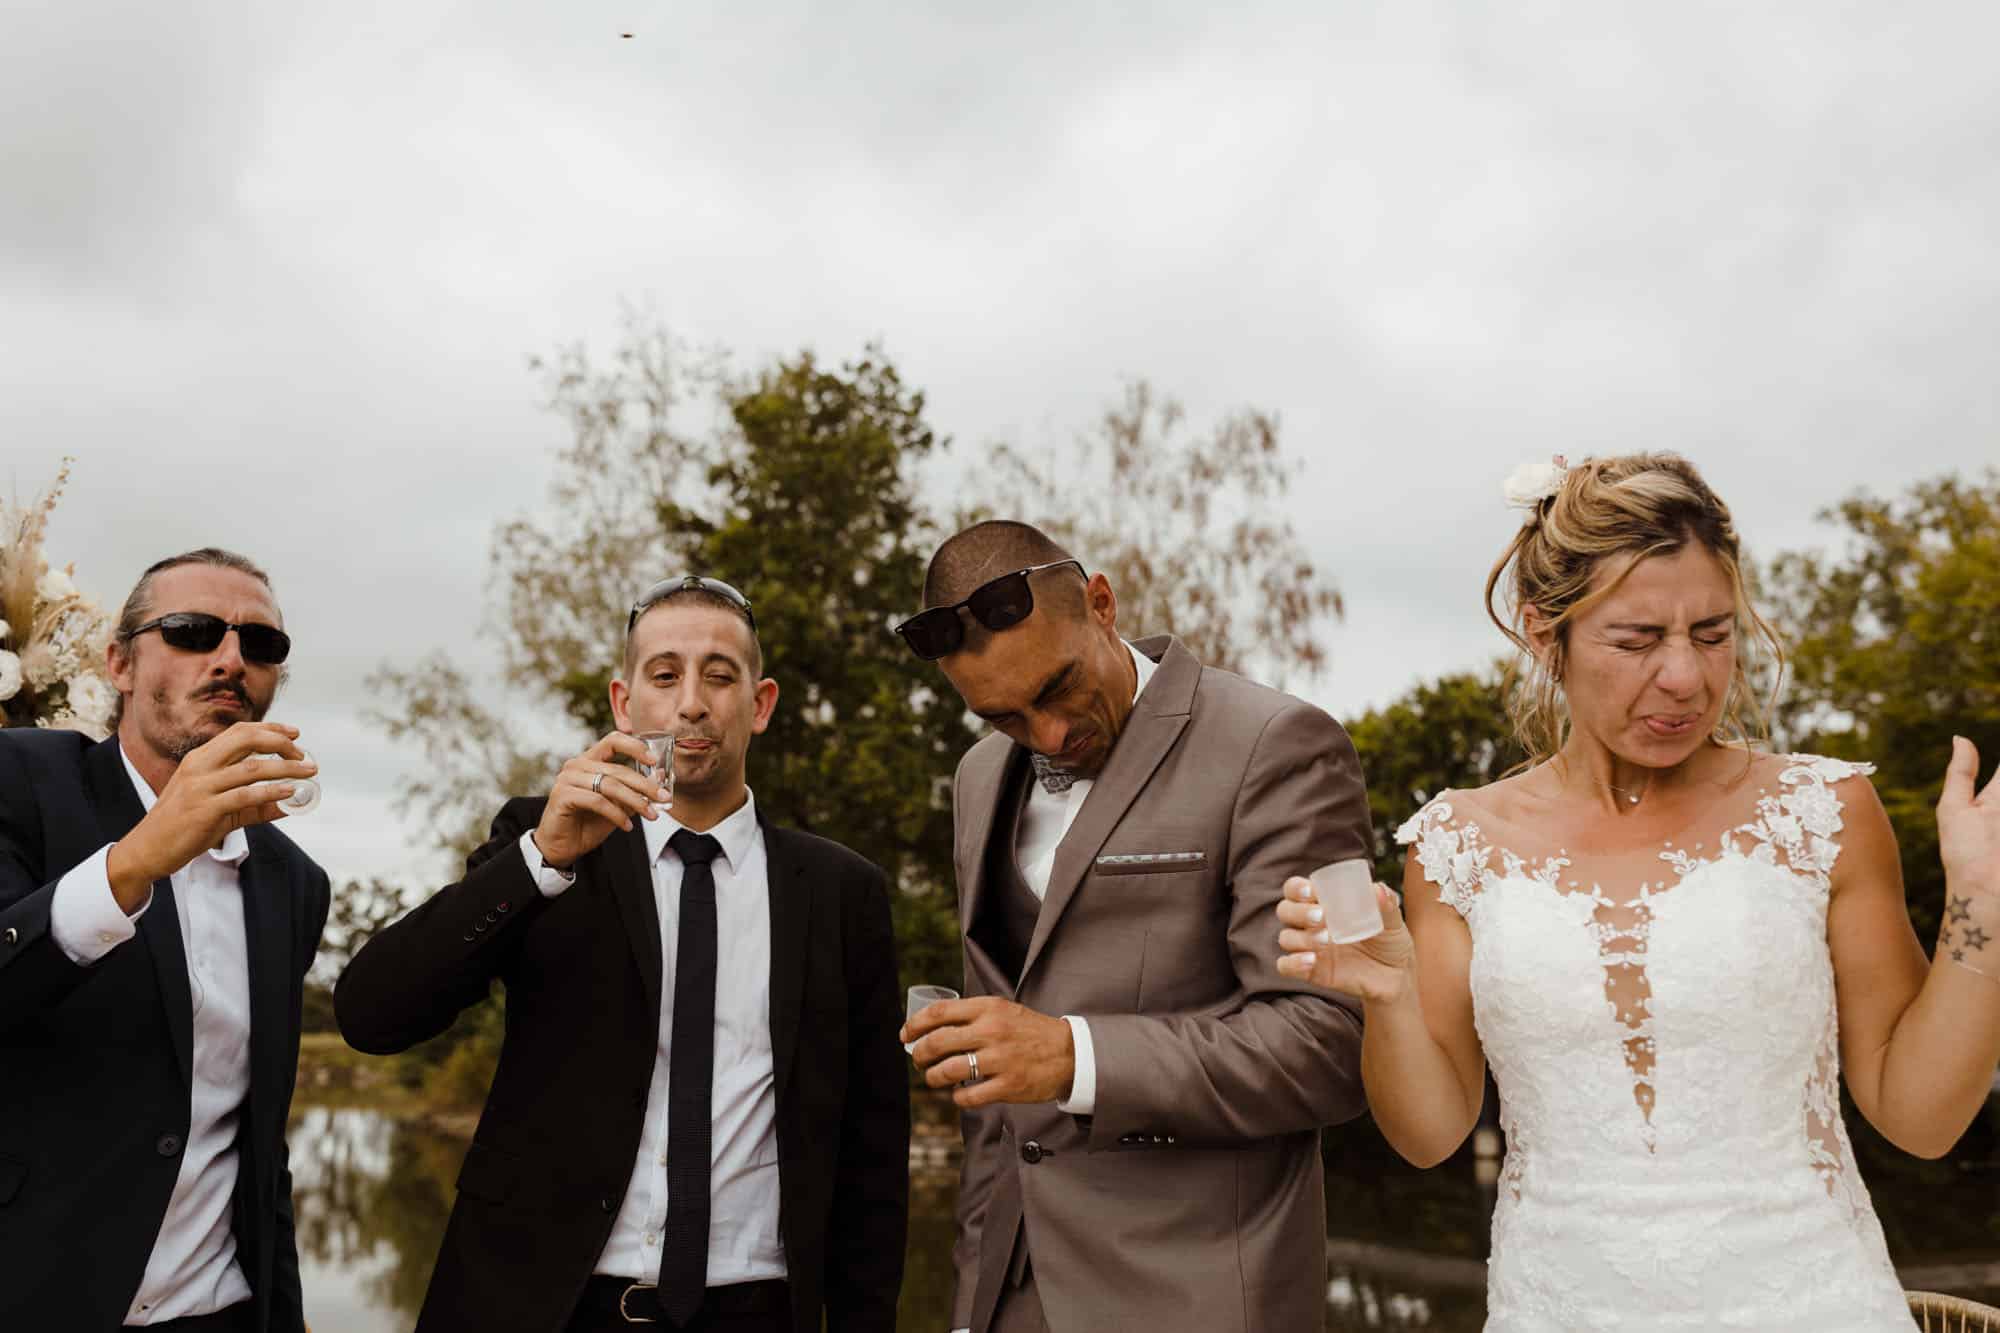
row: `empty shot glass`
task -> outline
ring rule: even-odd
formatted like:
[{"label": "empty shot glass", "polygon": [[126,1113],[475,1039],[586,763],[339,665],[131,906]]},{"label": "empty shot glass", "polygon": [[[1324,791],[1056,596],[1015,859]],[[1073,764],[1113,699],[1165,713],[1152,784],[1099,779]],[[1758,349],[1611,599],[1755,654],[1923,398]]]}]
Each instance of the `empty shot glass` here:
[{"label": "empty shot glass", "polygon": [[[919,985],[908,988],[906,1003],[906,1021],[913,1018],[923,1009],[936,1002],[961,998],[959,992],[950,988],[932,985]],[[915,1043],[905,1043],[906,1053],[913,1053]]]},{"label": "empty shot glass", "polygon": [[1330,942],[1337,944],[1358,943],[1379,934],[1383,927],[1374,887],[1372,867],[1367,861],[1357,859],[1328,864],[1313,871],[1310,876],[1316,902],[1324,913],[1323,927]]},{"label": "empty shot glass", "polygon": [[649,763],[636,765],[642,776],[650,778],[661,783],[665,791],[665,799],[656,808],[671,809],[673,802],[674,768],[673,757],[675,738],[671,733],[660,731],[636,733],[635,737],[646,746],[649,756]]},{"label": "empty shot glass", "polygon": [[[289,814],[305,814],[316,808],[321,796],[319,784],[313,779],[289,779],[294,789],[292,795],[279,800],[277,804]],[[259,754],[258,758],[281,759],[285,757],[275,754]],[[301,748],[301,757],[308,762],[312,762],[312,756]]]}]

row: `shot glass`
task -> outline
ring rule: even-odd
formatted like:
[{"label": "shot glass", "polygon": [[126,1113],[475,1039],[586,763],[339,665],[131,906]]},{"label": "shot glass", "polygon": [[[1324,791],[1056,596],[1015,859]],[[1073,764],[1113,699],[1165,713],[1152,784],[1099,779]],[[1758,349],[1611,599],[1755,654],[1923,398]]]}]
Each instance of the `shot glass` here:
[{"label": "shot glass", "polygon": [[[906,1003],[906,1021],[913,1018],[923,1009],[936,1002],[961,998],[959,992],[950,988],[932,985],[919,985],[908,988]],[[913,1053],[915,1043],[905,1043],[906,1053]]]},{"label": "shot glass", "polygon": [[649,756],[649,763],[635,765],[642,776],[650,778],[661,783],[665,789],[666,799],[655,807],[661,809],[671,809],[674,778],[673,756],[675,739],[670,732],[657,731],[636,733],[635,737],[646,746]]},{"label": "shot glass", "polygon": [[[295,779],[289,780],[294,789],[293,794],[276,802],[279,806],[290,814],[303,814],[312,811],[320,803],[321,795],[319,784],[313,779]],[[259,754],[258,758],[283,759],[279,754]],[[312,756],[301,748],[302,759],[312,762]]]},{"label": "shot glass", "polygon": [[1324,928],[1330,941],[1337,944],[1358,943],[1379,934],[1383,928],[1374,888],[1372,866],[1362,859],[1330,863],[1315,870],[1310,875],[1316,902],[1324,912]]}]

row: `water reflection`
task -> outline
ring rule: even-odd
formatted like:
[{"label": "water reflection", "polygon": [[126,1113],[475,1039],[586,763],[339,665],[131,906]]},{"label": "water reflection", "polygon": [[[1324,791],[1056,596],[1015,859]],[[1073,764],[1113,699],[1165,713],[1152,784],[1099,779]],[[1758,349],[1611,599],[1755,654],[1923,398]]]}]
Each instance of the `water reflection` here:
[{"label": "water reflection", "polygon": [[312,1106],[296,1116],[290,1134],[296,1224],[308,1316],[317,1333],[381,1333],[409,1329],[420,1306],[449,1212],[465,1142],[409,1119],[395,1119],[366,1108]]},{"label": "water reflection", "polygon": [[[465,1141],[414,1119],[398,1119],[367,1108],[308,1106],[296,1113],[290,1136],[306,1308],[317,1333],[407,1333],[415,1320],[449,1211]],[[1447,1333],[1480,1329],[1484,1319],[1484,1271],[1492,1191],[1470,1145],[1442,1168],[1422,1172],[1401,1162],[1366,1121],[1328,1135],[1329,1273],[1326,1330],[1419,1328]],[[2000,1303],[2000,1107],[1994,1107],[1948,1159],[1926,1163],[1901,1154],[1851,1117],[1857,1156],[1905,1283]],[[932,1333],[949,1328],[955,1173],[921,1172],[913,1182],[910,1244],[898,1327]]]}]

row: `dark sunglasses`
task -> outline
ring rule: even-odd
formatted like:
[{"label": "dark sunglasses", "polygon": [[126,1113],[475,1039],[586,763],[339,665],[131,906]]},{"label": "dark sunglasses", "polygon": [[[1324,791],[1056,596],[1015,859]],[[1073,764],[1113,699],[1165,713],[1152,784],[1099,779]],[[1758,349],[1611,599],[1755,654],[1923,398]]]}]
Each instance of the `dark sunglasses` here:
[{"label": "dark sunglasses", "polygon": [[700,590],[721,598],[741,611],[754,633],[756,627],[751,605],[748,599],[734,587],[722,581],[690,573],[661,581],[653,585],[633,604],[629,615],[626,633],[629,635],[638,618],[654,605],[679,592]]},{"label": "dark sunglasses", "polygon": [[283,663],[289,654],[291,641],[283,631],[268,625],[253,623],[233,624],[213,614],[181,612],[164,615],[139,626],[121,637],[128,642],[141,634],[157,630],[165,643],[178,650],[203,653],[215,651],[231,630],[237,632],[241,657],[251,664],[271,666]]},{"label": "dark sunglasses", "polygon": [[894,627],[918,658],[935,661],[957,650],[964,641],[965,628],[957,613],[962,608],[987,630],[996,632],[1011,628],[1026,619],[1035,607],[1029,576],[1036,572],[1068,565],[1074,566],[1080,577],[1089,578],[1080,561],[1068,559],[1022,568],[987,581],[958,604],[927,609]]}]

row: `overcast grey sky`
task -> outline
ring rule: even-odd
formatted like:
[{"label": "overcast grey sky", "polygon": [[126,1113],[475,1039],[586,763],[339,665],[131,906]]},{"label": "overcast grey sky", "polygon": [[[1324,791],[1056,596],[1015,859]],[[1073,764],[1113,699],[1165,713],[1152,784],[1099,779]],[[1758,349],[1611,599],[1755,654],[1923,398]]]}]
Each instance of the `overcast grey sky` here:
[{"label": "overcast grey sky", "polygon": [[525,360],[572,338],[607,348],[622,298],[647,299],[682,336],[731,348],[742,368],[806,347],[837,361],[880,338],[965,459],[993,440],[1059,445],[1137,374],[1184,399],[1197,423],[1244,404],[1275,410],[1306,471],[1292,513],[1349,602],[1329,675],[1304,692],[1343,716],[1499,648],[1478,607],[1484,573],[1513,526],[1498,484],[1517,461],[1646,447],[1679,448],[1707,470],[1759,554],[1822,539],[1813,511],[1844,496],[1999,460],[2000,84],[1991,74],[2000,10],[1979,3],[1073,4],[1015,3],[961,19],[942,6],[616,3],[52,5],[0,0],[0,485],[37,491],[66,452],[79,458],[50,546],[99,600],[115,604],[150,558],[206,541],[242,548],[269,566],[300,649],[283,709],[326,764],[326,803],[289,829],[335,873],[435,877],[390,798],[411,761],[360,720],[368,669],[444,647],[473,652],[492,525],[539,505],[562,437]]}]

